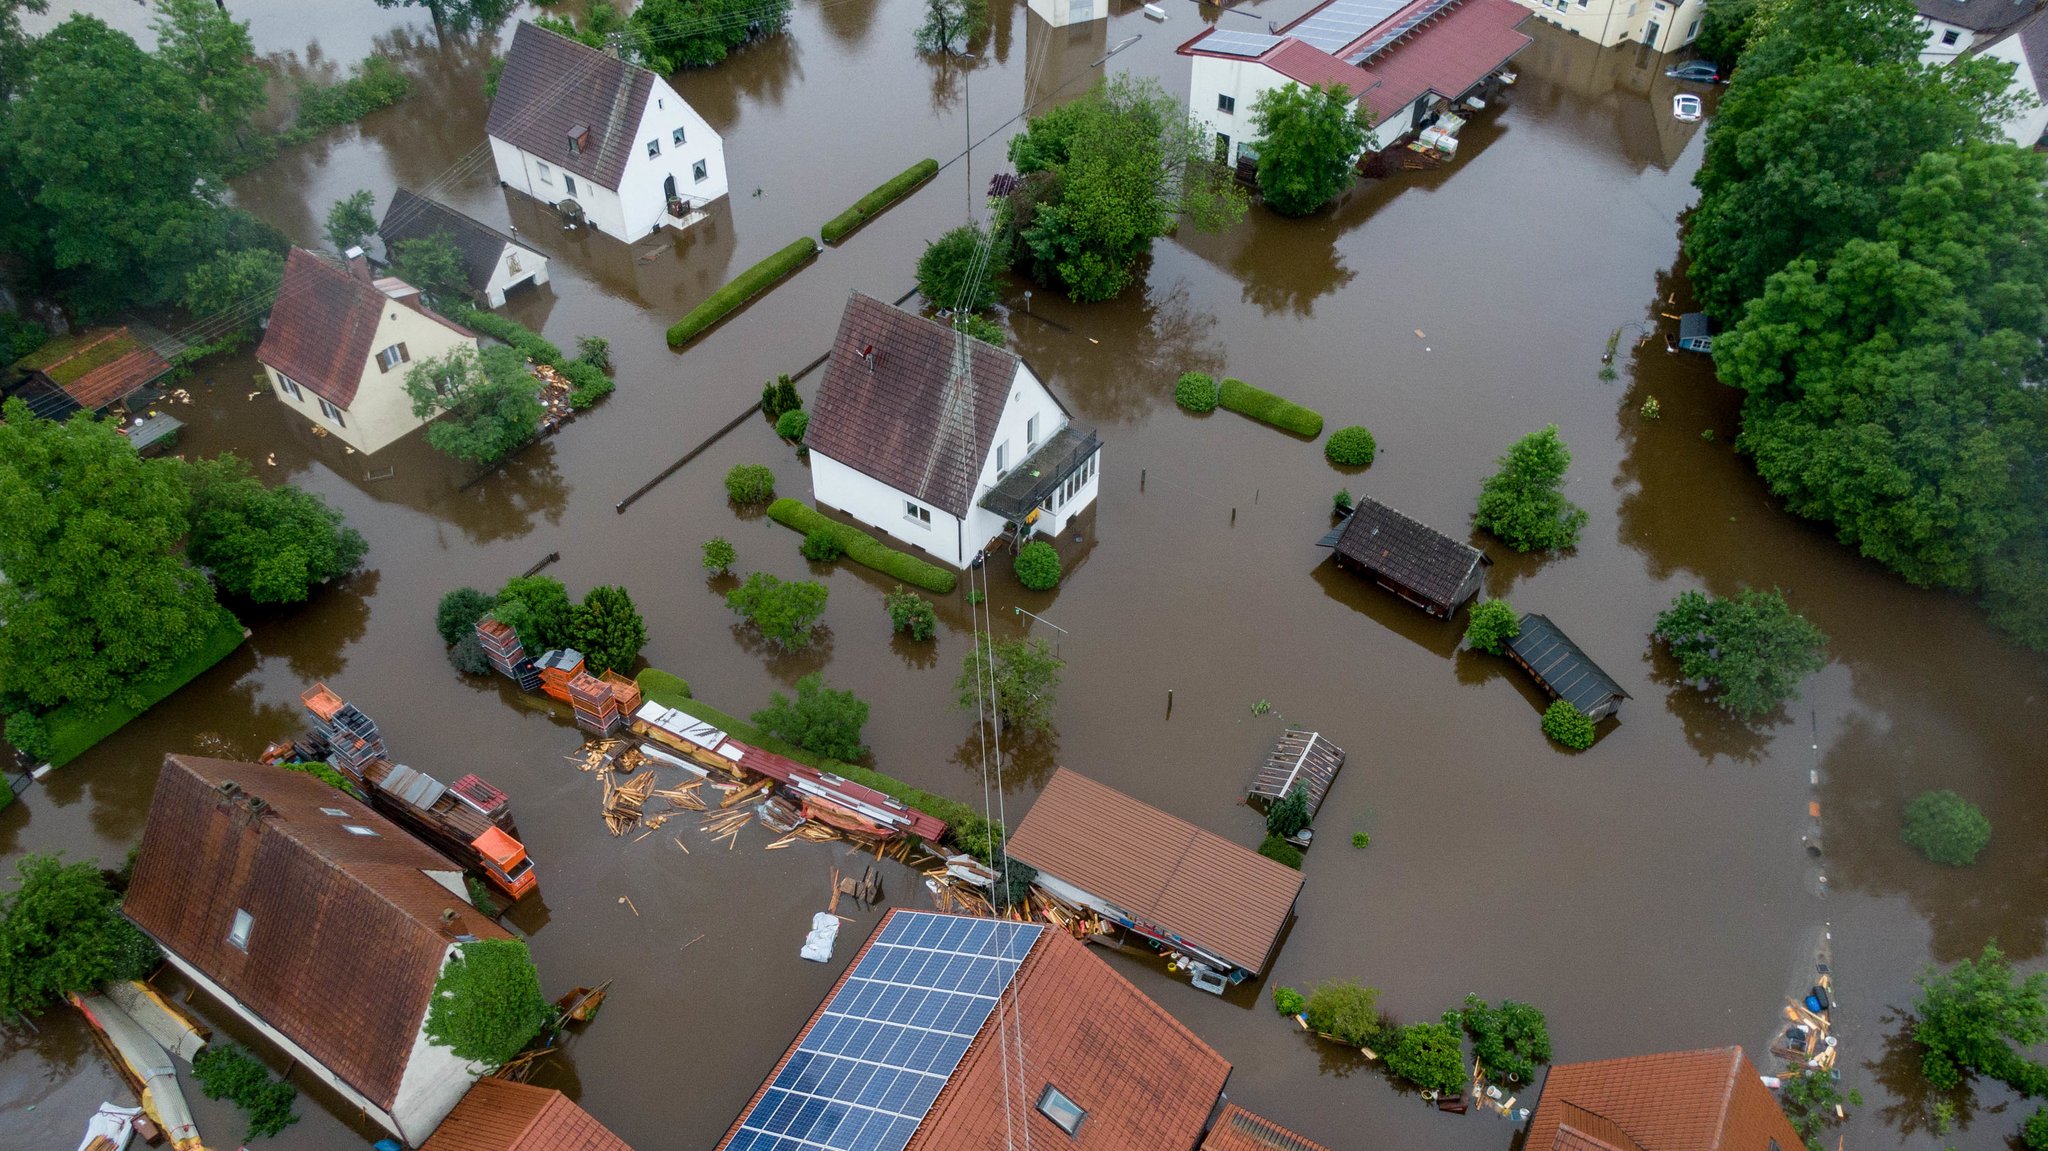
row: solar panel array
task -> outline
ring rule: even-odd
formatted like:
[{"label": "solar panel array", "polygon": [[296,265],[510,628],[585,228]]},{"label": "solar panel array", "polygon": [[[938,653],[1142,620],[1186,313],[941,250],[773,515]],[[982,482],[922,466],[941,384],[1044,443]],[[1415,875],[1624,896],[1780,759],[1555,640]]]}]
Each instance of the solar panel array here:
[{"label": "solar panel array", "polygon": [[1280,37],[1263,34],[1237,31],[1215,31],[1204,37],[1194,45],[1195,50],[1250,58],[1259,56],[1279,43]]},{"label": "solar panel array", "polygon": [[821,1010],[815,1024],[746,1115],[728,1146],[731,1151],[903,1151],[1043,929],[1042,925],[898,910]]},{"label": "solar panel array", "polygon": [[1423,22],[1436,15],[1456,0],[1430,0],[1430,2],[1410,14],[1378,36],[1356,53],[1346,58],[1348,63],[1359,64],[1385,48]]},{"label": "solar panel array", "polygon": [[1399,10],[1409,0],[1335,0],[1327,6],[1313,13],[1288,30],[1287,34],[1304,41],[1333,55]]}]

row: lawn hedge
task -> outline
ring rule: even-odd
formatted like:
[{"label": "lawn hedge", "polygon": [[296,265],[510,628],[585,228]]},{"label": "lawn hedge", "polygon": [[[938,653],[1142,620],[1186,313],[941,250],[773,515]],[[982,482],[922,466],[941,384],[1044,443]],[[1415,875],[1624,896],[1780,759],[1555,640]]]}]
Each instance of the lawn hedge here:
[{"label": "lawn hedge", "polygon": [[815,509],[790,498],[775,500],[766,511],[770,518],[806,536],[819,531],[830,532],[839,542],[846,558],[908,584],[941,594],[953,592],[958,578],[954,572],[883,544],[867,532],[831,519]]},{"label": "lawn hedge", "polygon": [[744,304],[794,272],[815,255],[818,249],[817,241],[804,237],[773,254],[746,270],[712,294],[667,330],[667,341],[671,347],[679,348]]},{"label": "lawn hedge", "polygon": [[1313,437],[1320,435],[1325,420],[1321,414],[1235,378],[1226,378],[1220,383],[1219,406],[1302,436]]},{"label": "lawn hedge", "polygon": [[856,202],[853,206],[827,222],[821,229],[821,236],[826,243],[835,245],[862,225],[936,174],[939,167],[935,159],[926,158],[886,182]]},{"label": "lawn hedge", "polygon": [[49,739],[48,764],[61,767],[159,702],[240,647],[246,637],[241,623],[223,607],[190,653],[128,684],[126,691],[144,700],[140,707],[131,708],[115,701],[96,707],[77,704],[64,704],[42,717]]}]

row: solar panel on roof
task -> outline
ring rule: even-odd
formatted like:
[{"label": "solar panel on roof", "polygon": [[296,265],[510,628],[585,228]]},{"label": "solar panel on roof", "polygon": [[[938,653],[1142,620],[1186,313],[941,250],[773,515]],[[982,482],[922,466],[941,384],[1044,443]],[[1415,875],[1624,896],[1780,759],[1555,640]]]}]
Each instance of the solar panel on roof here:
[{"label": "solar panel on roof", "polygon": [[1455,0],[1433,0],[1374,38],[1358,52],[1347,57],[1348,62],[1358,64],[1385,48],[1418,25],[1437,14],[1450,5]]},{"label": "solar panel on roof", "polygon": [[1288,30],[1288,34],[1332,54],[1363,35],[1402,7],[1406,0],[1335,0],[1331,4],[1313,13]]},{"label": "solar panel on roof", "polygon": [[1280,37],[1263,34],[1234,31],[1216,31],[1201,39],[1195,46],[1195,50],[1250,58],[1259,56],[1279,43]]},{"label": "solar panel on roof", "polygon": [[908,1143],[1039,936],[1042,925],[899,910],[822,1008],[813,1026],[744,1118],[728,1146],[732,1151],[900,1151]]}]

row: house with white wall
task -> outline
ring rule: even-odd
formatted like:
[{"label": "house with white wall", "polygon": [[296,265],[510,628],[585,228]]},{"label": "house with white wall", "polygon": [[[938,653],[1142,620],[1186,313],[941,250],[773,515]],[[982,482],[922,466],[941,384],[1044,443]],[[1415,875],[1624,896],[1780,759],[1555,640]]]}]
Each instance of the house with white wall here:
[{"label": "house with white wall", "polygon": [[522,284],[543,285],[549,281],[548,258],[535,248],[450,207],[418,195],[402,187],[396,190],[378,230],[388,258],[395,260],[397,246],[408,241],[437,237],[446,239],[457,250],[470,291],[493,308],[504,305],[507,291]]},{"label": "house with white wall", "polygon": [[721,137],[663,78],[597,49],[522,21],[515,32],[485,126],[501,183],[583,220],[600,232],[626,242],[642,239],[661,227],[686,228],[705,204],[728,194],[728,181]]},{"label": "house with white wall", "polygon": [[[1535,11],[1537,20],[1550,23],[1604,47],[1626,42],[1641,44],[1658,53],[1674,52],[1694,42],[1702,24],[1707,0],[1518,0],[1524,7]],[[1734,62],[1723,61],[1724,68]]]},{"label": "house with white wall", "polygon": [[442,968],[467,942],[513,938],[467,904],[461,870],[361,801],[311,775],[262,764],[170,755],[160,771],[122,911],[161,946],[168,961],[197,986],[409,1147],[423,1143],[485,1069],[427,1038],[424,1021]]},{"label": "house with white wall", "polygon": [[1915,0],[1927,38],[1920,58],[1923,62],[1941,64],[1986,46],[2035,14],[2039,8],[2037,0]]},{"label": "house with white wall", "polygon": [[1053,27],[1060,28],[1096,20],[1106,20],[1109,14],[1109,0],[1028,0],[1028,9]]},{"label": "house with white wall", "polygon": [[1528,14],[1515,0],[1327,0],[1301,17],[1266,33],[1210,28],[1178,47],[1178,53],[1192,58],[1189,110],[1213,133],[1218,160],[1234,167],[1256,137],[1253,110],[1263,93],[1290,85],[1342,84],[1371,115],[1374,149],[1386,149],[1429,123],[1440,110],[1472,95],[1488,83],[1532,40],[1516,29]]},{"label": "house with white wall", "polygon": [[1093,503],[1099,488],[1100,441],[1093,429],[1074,422],[1068,410],[1020,357],[1009,351],[963,336],[952,329],[855,291],[848,300],[806,431],[814,499],[954,567],[965,567],[992,541],[1056,534]]},{"label": "house with white wall", "polygon": [[361,248],[350,249],[341,268],[305,249],[291,249],[265,336],[256,354],[278,399],[314,425],[367,455],[383,449],[428,421],[415,415],[403,383],[412,363],[463,348],[477,349],[479,337],[427,308],[419,290],[393,277],[375,277]]}]

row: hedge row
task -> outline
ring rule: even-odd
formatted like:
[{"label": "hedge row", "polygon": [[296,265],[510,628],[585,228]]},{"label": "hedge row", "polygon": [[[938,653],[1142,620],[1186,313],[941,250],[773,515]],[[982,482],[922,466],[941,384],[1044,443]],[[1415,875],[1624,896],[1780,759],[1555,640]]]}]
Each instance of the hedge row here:
[{"label": "hedge row", "polygon": [[569,380],[572,386],[570,397],[571,407],[577,410],[586,409],[615,390],[615,382],[597,366],[581,359],[570,359],[552,342],[511,318],[458,302],[444,308],[450,319],[506,343],[532,362],[548,364]]},{"label": "hedge row", "polygon": [[41,717],[47,734],[46,763],[61,767],[153,706],[232,653],[246,638],[242,624],[223,607],[206,627],[199,642],[182,658],[144,675],[124,688],[124,695],[142,700],[140,707],[129,707],[117,701],[97,707],[65,703]]},{"label": "hedge row", "polygon": [[883,544],[867,532],[831,519],[813,508],[789,498],[775,500],[766,510],[769,517],[807,537],[818,531],[829,532],[838,542],[846,558],[901,581],[940,594],[951,593],[956,586],[957,576],[952,571]]},{"label": "hedge row", "polygon": [[820,231],[826,244],[836,244],[852,232],[937,173],[939,166],[934,159],[926,158],[883,184],[859,200],[851,207],[826,223]]},{"label": "hedge row", "polygon": [[795,271],[814,256],[818,249],[817,241],[804,237],[773,254],[745,271],[712,294],[667,330],[667,342],[672,347],[680,348],[703,331],[711,327],[757,295],[765,291]]},{"label": "hedge row", "polygon": [[1220,406],[1293,433],[1307,437],[1320,436],[1325,420],[1321,414],[1234,378],[1222,380],[1219,398]]}]

